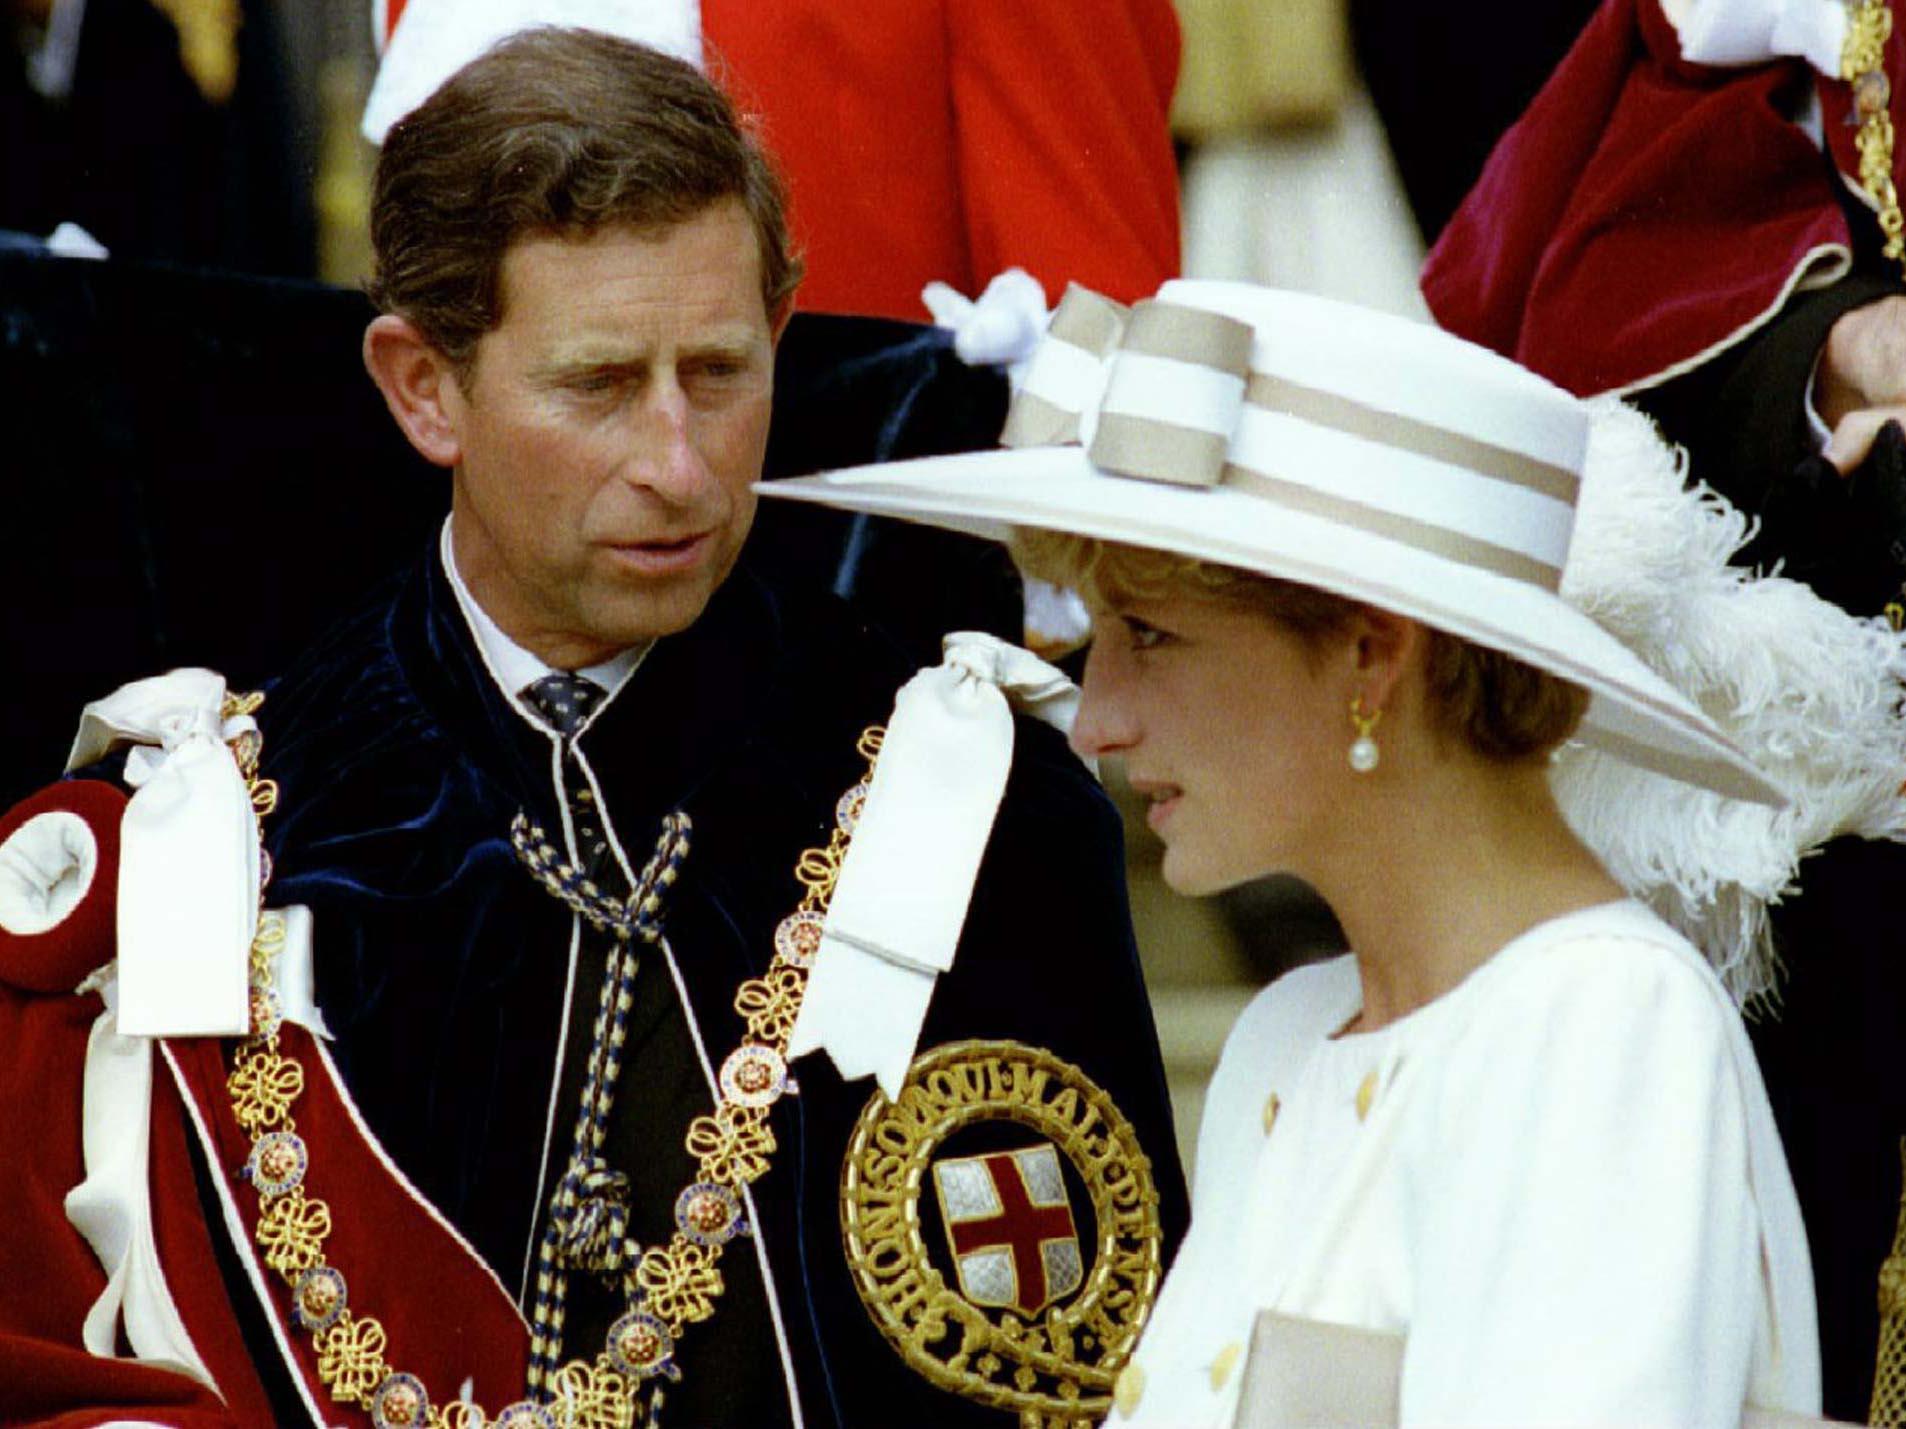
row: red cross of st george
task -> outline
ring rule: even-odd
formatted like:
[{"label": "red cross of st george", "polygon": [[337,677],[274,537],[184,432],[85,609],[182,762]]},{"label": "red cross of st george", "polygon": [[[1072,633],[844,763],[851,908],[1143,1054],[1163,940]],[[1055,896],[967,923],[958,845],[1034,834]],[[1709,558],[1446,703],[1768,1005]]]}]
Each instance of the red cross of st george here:
[{"label": "red cross of st george", "polygon": [[1013,1153],[999,1153],[981,1158],[999,1198],[1001,1212],[994,1216],[952,1224],[952,1238],[956,1254],[962,1256],[977,1250],[1003,1245],[1011,1249],[1016,1273],[1016,1308],[1030,1317],[1046,1303],[1048,1291],[1041,1241],[1076,1238],[1076,1228],[1069,1205],[1041,1206],[1032,1203]]}]

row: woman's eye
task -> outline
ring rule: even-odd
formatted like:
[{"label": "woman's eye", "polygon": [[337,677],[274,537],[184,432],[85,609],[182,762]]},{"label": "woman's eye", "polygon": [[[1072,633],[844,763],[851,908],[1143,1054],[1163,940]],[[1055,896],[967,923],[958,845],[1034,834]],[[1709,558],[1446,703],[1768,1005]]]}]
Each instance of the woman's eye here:
[{"label": "woman's eye", "polygon": [[1154,648],[1170,639],[1168,633],[1143,621],[1130,616],[1121,617],[1127,632],[1128,643],[1132,649],[1141,651]]}]

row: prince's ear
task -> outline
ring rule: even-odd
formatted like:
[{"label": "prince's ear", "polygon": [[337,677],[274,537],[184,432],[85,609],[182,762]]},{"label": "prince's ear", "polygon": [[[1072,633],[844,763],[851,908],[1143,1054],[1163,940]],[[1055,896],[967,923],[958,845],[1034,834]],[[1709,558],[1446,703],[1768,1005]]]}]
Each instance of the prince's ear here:
[{"label": "prince's ear", "polygon": [[374,319],[366,329],[362,350],[366,369],[381,392],[393,416],[414,448],[432,464],[453,469],[461,459],[460,424],[465,407],[463,394],[449,360],[425,339],[419,330],[401,315],[385,314]]}]

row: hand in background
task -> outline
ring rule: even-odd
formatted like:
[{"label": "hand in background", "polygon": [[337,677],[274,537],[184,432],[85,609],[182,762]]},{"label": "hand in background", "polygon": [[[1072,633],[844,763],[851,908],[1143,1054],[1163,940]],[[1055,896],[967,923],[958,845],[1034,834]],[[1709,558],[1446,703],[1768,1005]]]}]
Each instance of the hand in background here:
[{"label": "hand in background", "polygon": [[1889,421],[1906,423],[1906,297],[1891,296],[1844,313],[1834,324],[1823,347],[1813,389],[1814,407],[1832,433],[1824,456],[1844,476],[1864,461],[1882,427]]}]

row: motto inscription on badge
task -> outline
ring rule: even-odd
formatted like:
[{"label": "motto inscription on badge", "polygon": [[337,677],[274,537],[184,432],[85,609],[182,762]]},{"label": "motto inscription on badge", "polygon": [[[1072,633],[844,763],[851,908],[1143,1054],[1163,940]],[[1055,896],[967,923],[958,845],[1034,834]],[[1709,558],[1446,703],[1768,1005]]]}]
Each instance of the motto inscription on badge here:
[{"label": "motto inscription on badge", "polygon": [[845,1159],[842,1193],[843,1231],[858,1289],[874,1321],[911,1367],[940,1387],[1017,1414],[1027,1429],[1093,1424],[1111,1410],[1110,1392],[1155,1299],[1161,1273],[1158,1204],[1150,1167],[1130,1124],[1105,1093],[1076,1067],[1043,1050],[1010,1041],[945,1044],[916,1059],[897,1100],[876,1092],[859,1119]]}]

